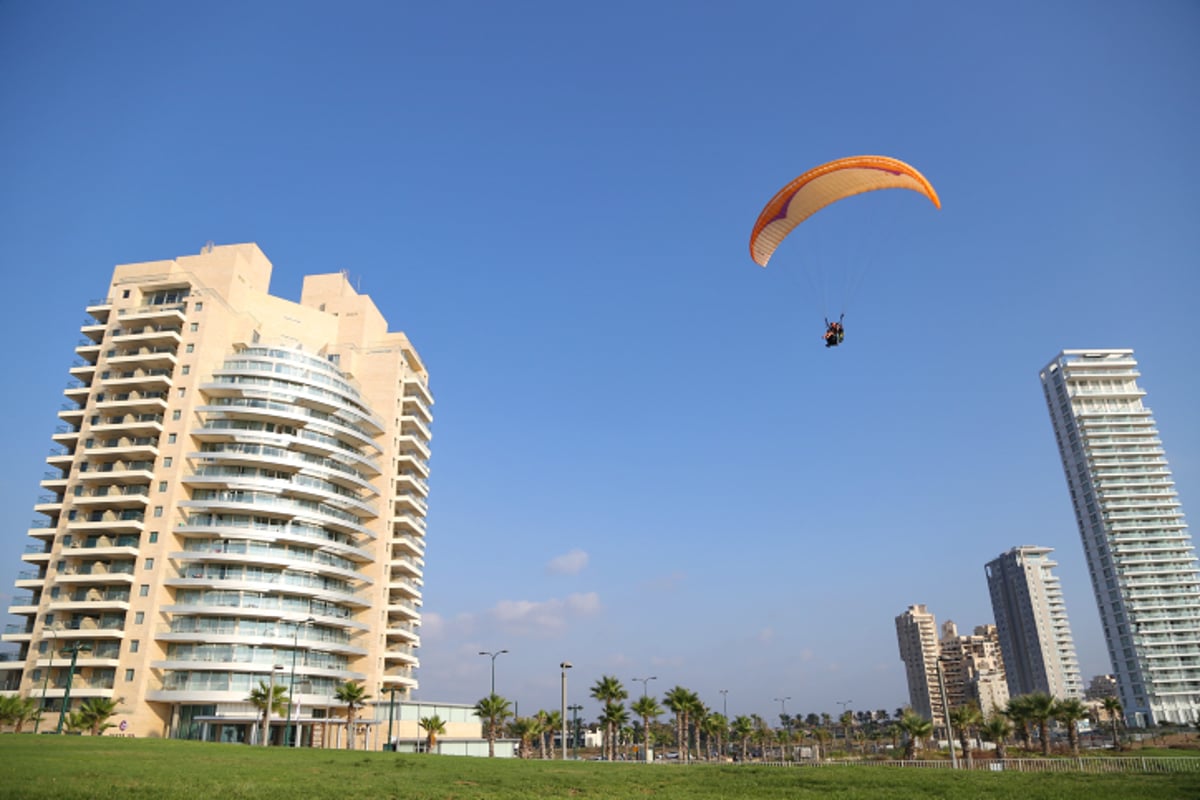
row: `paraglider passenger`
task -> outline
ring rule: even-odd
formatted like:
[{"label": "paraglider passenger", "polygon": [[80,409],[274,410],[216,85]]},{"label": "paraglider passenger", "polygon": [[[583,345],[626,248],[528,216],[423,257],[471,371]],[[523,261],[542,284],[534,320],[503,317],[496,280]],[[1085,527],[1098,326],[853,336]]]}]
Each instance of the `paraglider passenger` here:
[{"label": "paraglider passenger", "polygon": [[825,347],[834,347],[840,344],[844,339],[844,328],[841,321],[830,322],[826,319],[827,329],[824,335]]}]

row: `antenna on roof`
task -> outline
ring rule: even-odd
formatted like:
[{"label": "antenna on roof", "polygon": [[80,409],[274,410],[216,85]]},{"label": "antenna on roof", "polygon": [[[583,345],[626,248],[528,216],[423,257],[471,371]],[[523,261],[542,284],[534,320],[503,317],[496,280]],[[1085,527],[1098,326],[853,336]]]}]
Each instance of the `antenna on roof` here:
[{"label": "antenna on roof", "polygon": [[214,247],[214,243],[212,240],[208,240],[201,250],[201,255],[211,253]]}]

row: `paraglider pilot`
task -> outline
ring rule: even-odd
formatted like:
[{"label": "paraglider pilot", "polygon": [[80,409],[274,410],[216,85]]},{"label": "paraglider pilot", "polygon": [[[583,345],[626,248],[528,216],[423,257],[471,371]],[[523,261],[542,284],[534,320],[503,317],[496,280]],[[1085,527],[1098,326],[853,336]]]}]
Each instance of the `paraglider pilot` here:
[{"label": "paraglider pilot", "polygon": [[831,322],[826,318],[827,329],[823,337],[827,348],[838,346],[844,339],[844,327],[842,323],[843,315],[837,321]]}]

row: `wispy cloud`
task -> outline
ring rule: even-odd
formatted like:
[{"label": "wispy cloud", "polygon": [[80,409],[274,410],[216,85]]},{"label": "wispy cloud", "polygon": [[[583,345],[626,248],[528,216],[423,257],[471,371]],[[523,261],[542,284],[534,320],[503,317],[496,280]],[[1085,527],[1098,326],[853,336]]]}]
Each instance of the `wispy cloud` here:
[{"label": "wispy cloud", "polygon": [[580,573],[587,566],[589,559],[588,553],[580,549],[576,548],[567,553],[551,559],[546,568],[547,573],[555,575],[574,575]]},{"label": "wispy cloud", "polygon": [[544,637],[557,636],[567,629],[569,621],[575,618],[593,615],[600,611],[601,605],[597,592],[571,594],[564,598],[553,598],[541,601],[515,600],[502,600],[486,614],[498,626],[511,634]]}]

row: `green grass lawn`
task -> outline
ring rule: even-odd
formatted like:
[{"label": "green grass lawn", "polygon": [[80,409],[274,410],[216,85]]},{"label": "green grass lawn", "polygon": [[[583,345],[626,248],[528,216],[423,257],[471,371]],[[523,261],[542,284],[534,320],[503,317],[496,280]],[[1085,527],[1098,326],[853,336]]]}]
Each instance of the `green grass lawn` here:
[{"label": "green grass lawn", "polygon": [[511,800],[530,798],[766,798],[856,800],[929,798],[999,800],[1195,800],[1200,797],[1200,773],[1155,775],[1104,775],[962,772],[857,766],[801,768],[699,764],[691,766],[585,762],[525,761],[352,751],[267,749],[236,745],[156,740],[18,735],[0,735],[0,798],[27,800],[308,800],[409,800]]}]

